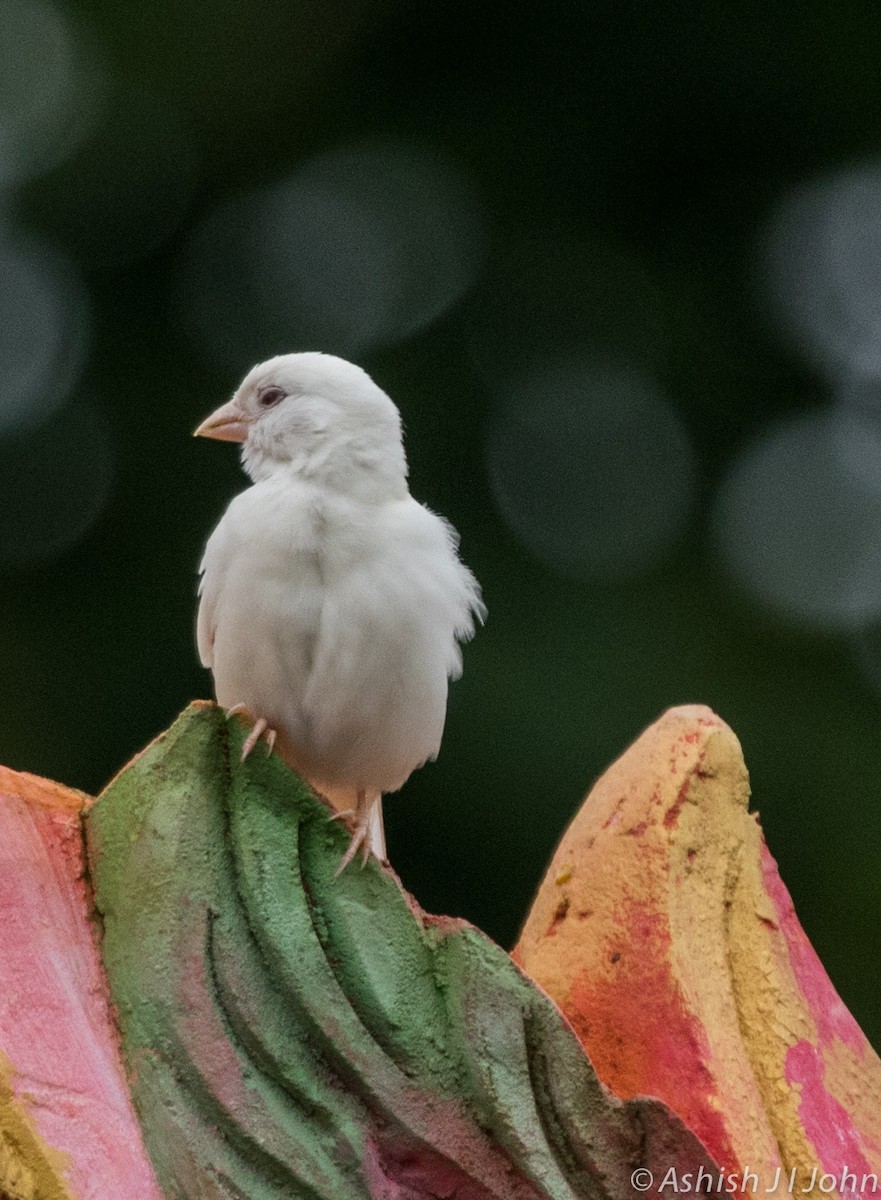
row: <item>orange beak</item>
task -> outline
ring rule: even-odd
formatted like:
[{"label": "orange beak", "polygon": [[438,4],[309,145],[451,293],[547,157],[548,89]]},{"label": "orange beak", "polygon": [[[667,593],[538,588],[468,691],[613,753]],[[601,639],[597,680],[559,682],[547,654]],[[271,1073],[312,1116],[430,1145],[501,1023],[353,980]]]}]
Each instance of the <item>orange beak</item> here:
[{"label": "orange beak", "polygon": [[233,399],[215,411],[200,424],[194,432],[193,437],[203,437],[223,441],[240,443],[246,440],[248,429],[248,423],[235,399]]}]

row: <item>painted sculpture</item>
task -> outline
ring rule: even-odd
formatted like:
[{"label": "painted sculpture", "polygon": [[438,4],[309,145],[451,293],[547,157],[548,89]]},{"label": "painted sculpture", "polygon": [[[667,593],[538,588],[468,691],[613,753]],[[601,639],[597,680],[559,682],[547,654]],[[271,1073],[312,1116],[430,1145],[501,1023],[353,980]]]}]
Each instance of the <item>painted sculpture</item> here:
[{"label": "painted sculpture", "polygon": [[881,1064],[835,993],[803,933],[747,803],[746,773],[735,735],[706,708],[671,709],[598,782],[560,844],[512,958],[465,922],[427,916],[378,863],[333,878],[347,836],[315,795],[273,755],[238,761],[244,730],[212,704],[194,704],[95,800],[28,775],[0,772],[0,1199],[5,1200],[490,1200],[567,1200],[715,1191],[813,1192],[847,1199],[875,1194],[881,1167]]}]

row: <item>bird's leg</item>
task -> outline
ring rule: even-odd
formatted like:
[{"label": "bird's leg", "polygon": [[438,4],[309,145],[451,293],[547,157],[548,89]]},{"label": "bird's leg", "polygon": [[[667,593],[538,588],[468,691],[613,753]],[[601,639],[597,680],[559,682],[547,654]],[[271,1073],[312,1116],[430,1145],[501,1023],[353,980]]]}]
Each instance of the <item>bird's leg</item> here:
[{"label": "bird's leg", "polygon": [[382,793],[377,793],[369,803],[369,829],[368,838],[371,850],[381,863],[388,863],[384,826],[382,802]]},{"label": "bird's leg", "polygon": [[[277,735],[276,730],[268,728],[268,721],[264,718],[257,718],[254,723],[243,745],[239,762],[244,762],[252,751],[259,740],[265,735],[268,753],[272,753]],[[247,706],[241,703],[233,706],[226,712],[227,718],[243,713],[249,713]]]},{"label": "bird's leg", "polygon": [[[355,816],[355,828],[350,844],[335,873],[335,877],[339,876],[353,859],[360,848],[363,868],[372,850],[381,861],[385,861],[385,844],[382,828],[381,797],[378,793],[368,799],[366,789],[359,789],[357,793]],[[339,813],[334,816],[342,816],[347,814]]]}]

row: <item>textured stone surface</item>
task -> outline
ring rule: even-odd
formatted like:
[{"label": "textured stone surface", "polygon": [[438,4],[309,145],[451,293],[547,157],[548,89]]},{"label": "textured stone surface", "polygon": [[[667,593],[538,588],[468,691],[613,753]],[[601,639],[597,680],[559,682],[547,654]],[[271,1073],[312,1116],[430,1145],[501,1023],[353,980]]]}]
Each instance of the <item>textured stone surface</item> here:
[{"label": "textured stone surface", "polygon": [[194,705],[114,781],[88,814],[90,861],[104,927],[104,959],[118,1013],[134,1096],[153,1161],[167,1200],[218,1198],[340,1200],[439,1198],[521,1200],[632,1196],[630,1173],[639,1164],[660,1172],[712,1164],[697,1140],[655,1100],[616,1101],[599,1084],[578,1042],[555,1008],[496,945],[467,924],[421,914],[390,872],[375,864],[332,878],[348,834],[327,820],[327,810],[279,760],[259,747],[243,767],[238,762],[242,728],[211,705]]},{"label": "textured stone surface", "polygon": [[786,1194],[792,1169],[798,1190],[811,1183],[814,1170],[841,1178],[845,1168],[854,1175],[835,1190],[843,1196],[874,1195],[873,1185],[861,1186],[864,1173],[881,1172],[881,1063],[838,997],[799,924],[754,815],[748,814],[749,783],[739,743],[729,728],[707,708],[687,707],[666,712],[599,780],[557,848],[514,955],[558,1003],[572,1023],[602,1079],[621,1097],[650,1093],[667,1101],[729,1171],[757,1171],[760,1184]]},{"label": "textured stone surface", "polygon": [[0,1195],[18,1200],[156,1200],[159,1194],[125,1084],[116,1033],[90,915],[90,896],[83,876],[84,858],[80,816],[87,797],[46,780],[0,768]]}]

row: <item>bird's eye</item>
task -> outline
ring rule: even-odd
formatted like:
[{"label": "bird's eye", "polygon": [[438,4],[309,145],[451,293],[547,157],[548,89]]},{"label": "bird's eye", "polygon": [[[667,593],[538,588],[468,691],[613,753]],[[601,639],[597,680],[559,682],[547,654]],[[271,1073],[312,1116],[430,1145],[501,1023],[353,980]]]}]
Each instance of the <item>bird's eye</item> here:
[{"label": "bird's eye", "polygon": [[258,402],[261,408],[267,409],[277,404],[285,397],[285,393],[281,387],[269,387],[262,391],[258,397]]}]

